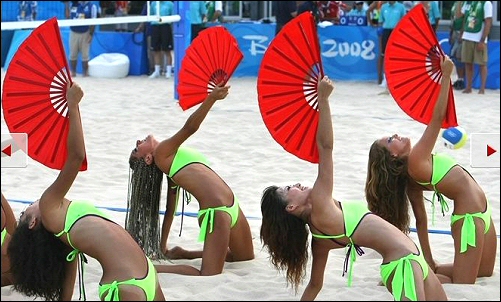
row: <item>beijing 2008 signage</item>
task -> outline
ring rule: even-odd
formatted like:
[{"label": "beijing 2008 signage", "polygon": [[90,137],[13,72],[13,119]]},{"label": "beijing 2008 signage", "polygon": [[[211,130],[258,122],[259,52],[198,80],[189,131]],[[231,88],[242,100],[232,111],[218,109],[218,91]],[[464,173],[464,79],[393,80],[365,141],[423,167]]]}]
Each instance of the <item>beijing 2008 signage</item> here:
[{"label": "beijing 2008 signage", "polygon": [[341,17],[340,18],[340,25],[357,26],[367,26],[367,17],[365,16],[343,16]]}]

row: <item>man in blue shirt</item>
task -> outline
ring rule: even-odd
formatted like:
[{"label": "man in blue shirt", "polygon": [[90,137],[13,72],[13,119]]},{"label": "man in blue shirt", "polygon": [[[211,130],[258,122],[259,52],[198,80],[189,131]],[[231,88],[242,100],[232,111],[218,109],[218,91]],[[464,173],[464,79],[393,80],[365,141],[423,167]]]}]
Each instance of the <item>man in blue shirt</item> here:
[{"label": "man in blue shirt", "polygon": [[[88,66],[90,47],[95,29],[94,25],[86,25],[82,26],[70,26],[70,58],[69,58],[71,74],[72,78],[76,76],[76,71],[78,55],[81,54],[83,77],[88,76]],[[65,1],[66,11],[66,17],[72,19],[82,19],[97,18],[98,12],[97,6],[90,1]]]},{"label": "man in blue shirt", "polygon": [[203,30],[205,27],[204,23],[204,19],[206,18],[207,13],[207,9],[205,5],[205,1],[190,1],[190,8],[191,36],[191,41],[192,41],[198,36],[199,32]]},{"label": "man in blue shirt", "polygon": [[423,5],[428,16],[431,25],[434,31],[436,32],[437,28],[438,28],[439,22],[442,17],[439,7],[438,2],[436,1],[420,1]]},{"label": "man in blue shirt", "polygon": [[[379,24],[382,28],[381,46],[382,66],[382,74],[384,74],[384,61],[385,49],[389,38],[391,33],[401,19],[405,16],[406,12],[405,6],[401,3],[396,1],[388,1],[382,5],[379,18]],[[382,85],[385,86],[384,79]]]},{"label": "man in blue shirt", "polygon": [[18,18],[17,16],[18,21],[32,21],[36,20],[37,10],[37,1],[19,1],[19,11]]}]

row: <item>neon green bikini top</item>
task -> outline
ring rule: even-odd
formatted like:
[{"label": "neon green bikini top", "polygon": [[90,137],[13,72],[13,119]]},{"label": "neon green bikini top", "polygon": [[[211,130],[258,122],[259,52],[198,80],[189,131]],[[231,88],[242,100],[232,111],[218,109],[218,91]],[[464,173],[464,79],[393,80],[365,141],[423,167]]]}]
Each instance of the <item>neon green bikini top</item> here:
[{"label": "neon green bikini top", "polygon": [[66,233],[67,235],[67,240],[69,244],[73,249],[67,256],[66,259],[69,262],[73,261],[80,254],[80,267],[79,271],[80,293],[80,299],[83,295],[84,302],[86,300],[85,285],[83,281],[83,274],[84,268],[83,264],[88,262],[84,254],[72,245],[69,232],[75,223],[80,219],[86,216],[94,215],[110,221],[112,221],[100,210],[93,204],[87,201],[73,200],[68,207],[65,220],[65,225],[63,230],[57,234],[55,234],[56,237],[60,237]]},{"label": "neon green bikini top", "polygon": [[[195,163],[199,163],[209,167],[209,162],[207,158],[199,151],[189,147],[184,146],[180,146],[177,151],[175,155],[169,171],[168,177],[175,183],[172,178],[182,169],[190,164]],[[181,219],[181,224],[179,236],[181,236],[183,222],[184,212],[184,200],[188,205],[191,200],[191,194],[183,189],[183,197]],[[181,187],[177,185],[171,189],[176,189],[176,195],[175,208],[177,212],[177,209],[179,200]]]},{"label": "neon green bikini top", "polygon": [[92,215],[101,217],[107,220],[111,220],[102,211],[95,207],[95,205],[87,201],[81,201],[75,200],[70,203],[67,210],[64,229],[59,233],[54,236],[59,237],[66,233],[68,242],[73,249],[67,256],[67,261],[69,262],[73,261],[80,252],[77,248],[74,247],[71,241],[69,232],[74,224],[80,219],[86,216]]},{"label": "neon green bikini top", "polygon": [[168,176],[171,178],[183,168],[188,165],[194,163],[200,163],[209,166],[209,162],[203,154],[196,150],[185,146],[180,146],[177,151],[174,157]]},{"label": "neon green bikini top", "polygon": [[429,185],[433,185],[434,192],[431,203],[432,203],[432,225],[434,225],[435,199],[437,198],[440,203],[441,209],[443,216],[445,216],[445,212],[449,212],[449,206],[447,202],[442,194],[436,187],[441,180],[445,177],[452,168],[458,165],[455,159],[446,154],[440,153],[432,154],[432,169],[431,182],[418,182],[418,184],[425,186]]},{"label": "neon green bikini top", "polygon": [[330,239],[339,245],[344,245],[334,239],[348,237],[350,242],[346,246],[347,250],[344,264],[343,277],[347,271],[348,273],[348,262],[350,263],[348,277],[348,286],[351,286],[352,280],[353,263],[356,261],[357,255],[362,256],[364,252],[361,247],[354,243],[351,237],[354,233],[362,220],[365,216],[372,213],[368,209],[367,203],[362,201],[347,201],[340,203],[343,215],[345,227],[345,233],[343,234],[336,235],[316,234],[312,232],[312,237],[320,239]]}]

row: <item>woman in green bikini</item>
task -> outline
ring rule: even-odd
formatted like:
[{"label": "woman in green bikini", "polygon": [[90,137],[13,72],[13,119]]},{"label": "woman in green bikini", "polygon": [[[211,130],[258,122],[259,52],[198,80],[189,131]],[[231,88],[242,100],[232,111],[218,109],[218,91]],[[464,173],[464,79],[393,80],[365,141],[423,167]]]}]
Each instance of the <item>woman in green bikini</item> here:
[{"label": "woman in green bikini", "polygon": [[1,261],[1,269],[2,273],[1,278],[1,286],[7,286],[13,284],[12,277],[10,271],[10,260],[7,253],[7,248],[9,244],[11,237],[15,230],[17,226],[17,222],[14,214],[12,209],[10,205],[5,197],[2,191],[1,198],[1,224],[2,228],[1,237],[1,248],[2,252]]},{"label": "woman in green bikini", "polygon": [[83,90],[74,82],[66,91],[69,119],[69,130],[67,142],[68,153],[66,161],[57,178],[43,193],[40,199],[30,205],[21,214],[16,230],[12,236],[8,248],[8,254],[10,258],[14,289],[28,296],[40,297],[50,301],[71,299],[77,271],[77,255],[84,259],[84,254],[94,258],[100,263],[103,272],[99,285],[99,298],[104,301],[116,301],[120,300],[139,301],[165,300],[154,266],[131,236],[124,228],[107,218],[105,214],[89,202],[76,200],[70,201],[65,196],[70,189],[78,173],[85,156],[85,144],[79,107],[79,103],[83,97]]},{"label": "woman in green bikini", "polygon": [[[323,286],[324,273],[330,249],[347,248],[344,272],[348,272],[348,285],[351,284],[352,267],[357,255],[363,255],[362,247],[372,248],[384,258],[380,268],[383,283],[393,295],[395,300],[447,300],[446,295],[438,279],[424,259],[421,252],[412,240],[389,223],[368,210],[365,201],[349,201],[341,202],[333,199],[333,129],[328,97],[334,88],[332,82],[326,77],[319,82],[318,93],[319,120],[316,139],[319,151],[318,176],[312,188],[305,187],[299,184],[288,186],[271,186],[265,189],[261,201],[262,222],[260,238],[270,254],[271,263],[279,270],[285,270],[287,281],[297,290],[302,281],[308,258],[308,235],[312,234],[311,246],[312,262],[310,280],[300,300],[314,300]],[[350,267],[348,271],[348,260]]]},{"label": "woman in green bikini", "polygon": [[[202,258],[202,264],[200,269],[187,265],[156,265],[158,272],[173,273],[187,275],[214,275],[222,273],[225,261],[245,261],[254,259],[254,253],[251,230],[247,220],[239,205],[238,200],[231,189],[215,171],[211,169],[207,160],[200,152],[183,145],[186,140],[197,131],[211,108],[217,100],[221,100],[227,97],[230,86],[216,87],[208,95],[204,101],[189,117],[182,128],[169,138],[159,142],[152,135],[148,135],[144,140],[138,140],[130,156],[129,162],[132,170],[132,191],[130,204],[137,206],[150,206],[159,202],[158,197],[154,201],[150,195],[152,191],[160,192],[161,188],[161,182],[153,188],[151,173],[155,173],[161,177],[163,173],[167,174],[168,184],[168,192],[166,210],[162,226],[160,248],[169,259],[187,259]],[[203,251],[189,251],[177,246],[169,249],[167,243],[176,208],[181,194],[180,189],[197,199],[199,205],[198,220],[200,227],[199,241],[204,243]],[[148,222],[139,221],[143,226]],[[145,194],[144,186],[149,188]],[[160,196],[156,193],[152,196]]]},{"label": "woman in green bikini", "polygon": [[[451,60],[446,56],[441,65],[442,70],[441,89],[434,110],[432,118],[419,141],[412,148],[409,138],[394,135],[376,140],[370,148],[365,192],[370,210],[387,220],[405,233],[409,232],[409,215],[408,208],[409,200],[415,217],[417,233],[424,255],[431,268],[435,271],[443,283],[459,283],[474,284],[477,277],[485,277],[492,276],[495,262],[497,243],[496,231],[491,216],[491,209],[485,194],[480,186],[470,174],[454,160],[445,154],[433,154],[433,149],[441,129],[442,120],[445,118],[452,71],[454,66]],[[439,264],[434,261],[429,243],[427,215],[422,191],[434,191],[432,202],[433,212],[436,206],[440,206],[443,214],[450,208],[443,196],[453,200],[453,212],[451,218],[451,228],[455,251],[453,263]],[[440,203],[435,206],[435,199]]]}]

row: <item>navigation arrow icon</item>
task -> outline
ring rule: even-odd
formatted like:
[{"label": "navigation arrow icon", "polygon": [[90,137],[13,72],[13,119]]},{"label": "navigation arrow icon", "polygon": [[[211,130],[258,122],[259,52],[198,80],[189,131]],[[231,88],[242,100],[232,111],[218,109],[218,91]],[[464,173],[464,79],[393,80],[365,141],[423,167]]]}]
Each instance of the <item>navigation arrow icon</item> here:
[{"label": "navigation arrow icon", "polygon": [[488,144],[487,147],[487,156],[490,156],[496,152],[498,151],[496,150],[490,146]]},{"label": "navigation arrow icon", "polygon": [[12,145],[10,144],[2,150],[2,153],[8,155],[6,156],[11,156],[12,152]]}]

